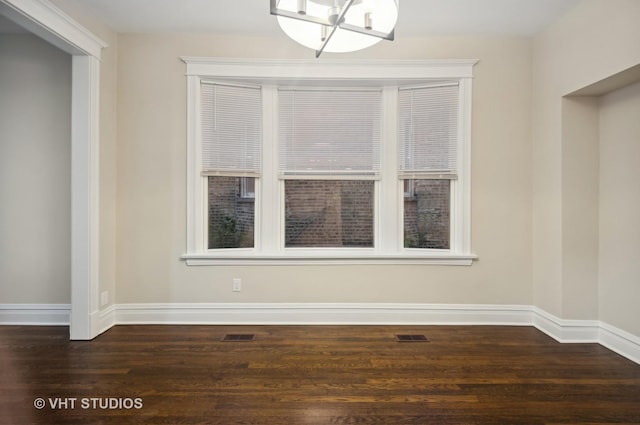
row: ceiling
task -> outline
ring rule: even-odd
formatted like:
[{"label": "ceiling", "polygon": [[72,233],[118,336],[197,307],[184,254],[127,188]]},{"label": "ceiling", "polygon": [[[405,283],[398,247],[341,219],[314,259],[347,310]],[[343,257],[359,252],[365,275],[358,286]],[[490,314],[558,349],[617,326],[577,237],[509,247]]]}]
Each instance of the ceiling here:
[{"label": "ceiling", "polygon": [[[82,8],[85,12],[98,18],[117,32],[218,32],[263,35],[275,35],[281,33],[275,18],[269,15],[269,0],[76,0],[53,0],[64,9],[65,3]],[[400,0],[400,12],[396,30],[396,37],[438,35],[507,35],[528,36],[537,33],[583,0]]]}]

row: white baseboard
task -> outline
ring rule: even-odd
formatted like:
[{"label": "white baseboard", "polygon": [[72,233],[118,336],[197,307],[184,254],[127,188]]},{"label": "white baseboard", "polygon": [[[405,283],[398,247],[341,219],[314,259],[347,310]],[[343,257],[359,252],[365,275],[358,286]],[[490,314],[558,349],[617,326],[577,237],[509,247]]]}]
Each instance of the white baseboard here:
[{"label": "white baseboard", "polygon": [[70,304],[0,304],[0,325],[27,325],[50,326],[68,326],[70,321],[70,314],[71,308]]},{"label": "white baseboard", "polygon": [[116,323],[121,324],[239,324],[282,325],[382,325],[390,324],[399,325],[449,324],[472,325],[531,325],[531,312],[529,306],[457,305],[408,304],[396,304],[376,303],[370,304],[318,303],[297,304],[289,303],[218,303],[197,303],[195,304],[119,304],[116,308]]},{"label": "white baseboard", "polygon": [[[115,325],[150,324],[177,325],[203,324],[210,325],[430,325],[472,325],[533,326],[558,341],[564,343],[598,343],[640,365],[640,338],[606,323],[596,320],[569,320],[561,319],[535,306],[521,305],[474,305],[379,303],[142,303],[112,305],[97,313],[98,335]],[[70,304],[0,304],[0,325],[69,325]]]},{"label": "white baseboard", "polygon": [[599,336],[598,343],[640,365],[640,338],[627,332],[605,323],[601,323],[599,331]]},{"label": "white baseboard", "polygon": [[115,313],[116,309],[116,305],[111,305],[97,313],[98,317],[98,321],[92,321],[92,323],[97,323],[97,327],[95,335],[99,335],[105,332],[117,324],[116,319]]},{"label": "white baseboard", "polygon": [[596,320],[569,320],[561,319],[545,311],[534,306],[530,308],[533,313],[533,321],[532,325],[561,343],[598,343],[600,322]]},{"label": "white baseboard", "polygon": [[640,365],[640,338],[625,331],[604,322],[596,320],[569,320],[561,319],[543,310],[536,307],[532,307],[533,317],[533,321],[532,325],[556,340],[562,343],[597,343]]}]

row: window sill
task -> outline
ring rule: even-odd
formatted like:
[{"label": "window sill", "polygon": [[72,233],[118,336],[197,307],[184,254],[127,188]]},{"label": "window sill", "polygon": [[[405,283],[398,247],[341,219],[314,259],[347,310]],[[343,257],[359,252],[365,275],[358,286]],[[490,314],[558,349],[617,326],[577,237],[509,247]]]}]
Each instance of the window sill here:
[{"label": "window sill", "polygon": [[356,265],[436,265],[469,266],[478,258],[473,254],[460,254],[439,253],[435,254],[406,254],[400,255],[386,254],[353,255],[355,254],[333,255],[256,255],[247,254],[241,255],[217,254],[186,254],[181,257],[189,266],[216,266],[249,265]]}]

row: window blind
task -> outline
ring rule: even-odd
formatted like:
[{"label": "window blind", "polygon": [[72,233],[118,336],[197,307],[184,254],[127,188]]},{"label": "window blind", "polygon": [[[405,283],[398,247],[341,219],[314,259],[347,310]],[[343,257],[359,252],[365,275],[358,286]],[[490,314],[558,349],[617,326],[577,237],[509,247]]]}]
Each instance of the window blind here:
[{"label": "window blind", "polygon": [[455,179],[457,175],[457,149],[459,104],[458,83],[451,83],[425,87],[401,89],[399,93],[399,168],[400,178],[410,179],[417,178]]},{"label": "window blind", "polygon": [[379,176],[380,164],[381,90],[346,90],[280,89],[278,94],[279,104],[279,167],[281,178],[291,178],[302,176],[309,178],[341,178],[345,176],[362,179],[374,179]]},{"label": "window blind", "polygon": [[261,88],[227,85],[202,81],[201,86],[202,162],[202,175],[210,175],[258,176],[261,170],[262,111]]}]

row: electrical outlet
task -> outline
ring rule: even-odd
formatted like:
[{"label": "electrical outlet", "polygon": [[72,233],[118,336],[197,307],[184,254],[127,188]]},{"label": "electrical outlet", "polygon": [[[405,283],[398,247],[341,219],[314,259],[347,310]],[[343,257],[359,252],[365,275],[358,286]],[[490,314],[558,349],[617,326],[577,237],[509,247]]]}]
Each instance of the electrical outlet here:
[{"label": "electrical outlet", "polygon": [[101,294],[101,306],[104,306],[108,304],[109,300],[109,296],[108,291],[103,291]]},{"label": "electrical outlet", "polygon": [[240,278],[234,278],[232,282],[232,291],[235,292],[240,292],[242,289],[242,282]]}]

